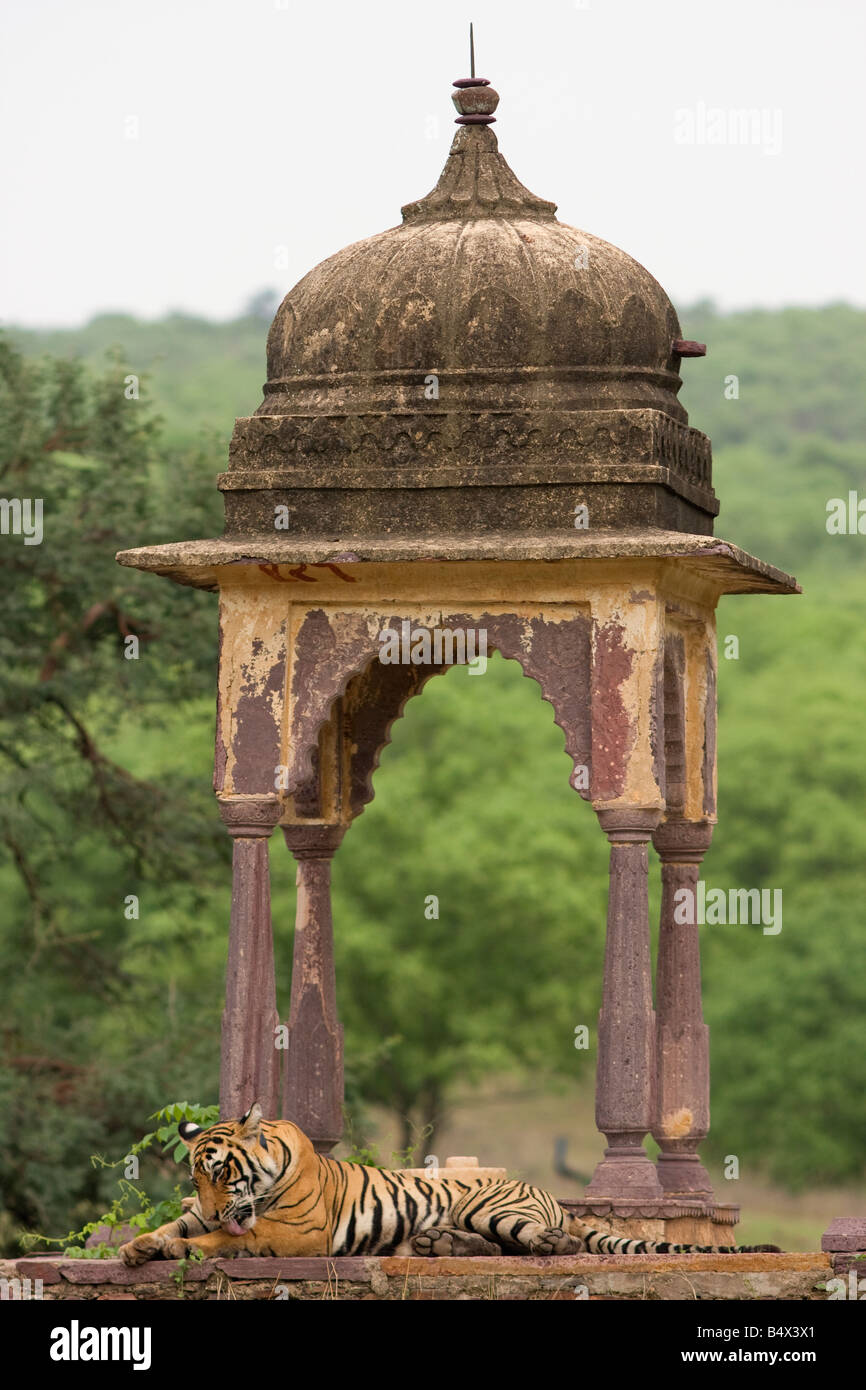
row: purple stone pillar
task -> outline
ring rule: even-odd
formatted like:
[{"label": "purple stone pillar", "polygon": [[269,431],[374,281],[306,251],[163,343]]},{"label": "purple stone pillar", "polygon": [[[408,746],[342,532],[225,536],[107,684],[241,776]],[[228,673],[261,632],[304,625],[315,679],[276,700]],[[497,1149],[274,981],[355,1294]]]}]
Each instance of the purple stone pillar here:
[{"label": "purple stone pillar", "polygon": [[343,1030],[337,1014],[330,885],[332,859],[344,833],[345,826],[294,825],[284,827],[285,841],[297,861],[297,902],[288,1039],[284,1075],[283,1116],[297,1124],[312,1141],[317,1152],[328,1153],[343,1135]]},{"label": "purple stone pillar", "polygon": [[709,1032],[702,1015],[699,940],[695,909],[700,864],[711,842],[713,824],[675,819],[666,822],[656,830],[652,840],[662,862],[662,896],[656,982],[657,1040],[657,1108],[652,1133],[661,1150],[657,1165],[659,1178],[666,1194],[713,1201],[711,1179],[699,1159],[698,1149],[709,1128]]},{"label": "purple stone pillar", "polygon": [[233,877],[230,932],[222,1032],[220,1080],[220,1114],[223,1119],[239,1118],[258,1099],[267,1118],[279,1117],[279,1055],[276,1048],[277,1011],[270,903],[268,840],[282,810],[277,796],[220,801],[220,813],[233,841]]},{"label": "purple stone pillar", "polygon": [[642,1144],[653,1123],[655,1095],[655,1019],[652,1002],[648,901],[648,841],[661,815],[661,811],[616,809],[598,811],[599,821],[611,843],[610,879],[602,1006],[599,1022],[596,1098],[596,1124],[609,1143],[586,1191],[587,1196],[650,1201],[664,1196],[656,1170]]}]

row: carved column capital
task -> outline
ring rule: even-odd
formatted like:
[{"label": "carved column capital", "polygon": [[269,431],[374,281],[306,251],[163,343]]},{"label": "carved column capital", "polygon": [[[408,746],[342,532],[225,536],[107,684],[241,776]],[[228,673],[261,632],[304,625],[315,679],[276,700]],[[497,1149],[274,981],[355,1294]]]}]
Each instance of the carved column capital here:
[{"label": "carved column capital", "polygon": [[229,834],[236,838],[268,838],[279,820],[283,810],[283,804],[277,795],[257,797],[219,798],[218,802],[221,817]]},{"label": "carved column capital", "polygon": [[683,819],[671,819],[660,824],[652,836],[653,844],[663,863],[672,862],[699,864],[710,847],[714,828],[714,823],[707,821],[690,821]]},{"label": "carved column capital", "polygon": [[319,859],[331,859],[339,847],[348,827],[345,823],[333,824],[300,824],[282,825],[285,841],[296,860]]},{"label": "carved column capital", "polygon": [[646,842],[651,838],[664,813],[663,808],[651,807],[609,807],[595,807],[600,826],[612,844],[622,844]]}]

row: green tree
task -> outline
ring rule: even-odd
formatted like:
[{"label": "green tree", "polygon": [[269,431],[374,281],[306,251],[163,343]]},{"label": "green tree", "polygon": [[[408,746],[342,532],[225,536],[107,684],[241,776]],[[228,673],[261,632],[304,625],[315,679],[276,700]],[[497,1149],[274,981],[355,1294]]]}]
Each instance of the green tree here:
[{"label": "green tree", "polygon": [[0,948],[4,1024],[0,1072],[0,1184],[6,1209],[14,1221],[43,1220],[74,1192],[94,1191],[86,1153],[131,1123],[130,1104],[155,1108],[144,1076],[168,1086],[175,1067],[165,1026],[165,969],[174,967],[196,932],[188,926],[207,903],[211,867],[223,876],[228,855],[200,778],[175,764],[158,779],[135,776],[107,747],[118,725],[157,731],[187,703],[214,687],[214,604],[192,590],[174,592],[114,563],[116,549],[168,535],[166,528],[212,526],[214,510],[204,484],[214,467],[204,448],[191,451],[171,470],[159,450],[158,423],[143,403],[126,397],[127,366],[117,358],[97,377],[72,360],[24,360],[6,341],[0,341],[0,484],[4,497],[43,502],[43,543],[27,545],[21,535],[3,535],[0,553],[4,598],[0,659],[0,879],[7,915]]},{"label": "green tree", "polygon": [[402,1121],[404,1146],[426,1126],[440,1124],[455,1084],[517,1067],[528,1070],[538,1084],[552,1075],[577,1077],[593,1054],[575,1049],[575,1026],[586,1023],[594,1039],[604,944],[607,844],[591,810],[568,784],[572,761],[564,754],[563,737],[535,682],[524,679],[517,665],[494,656],[481,677],[459,668],[430,682],[396,726],[377,775],[377,797],[350,831],[335,861],[334,892],[338,986],[349,1052],[370,1059],[358,1081],[363,1098],[392,1108]]}]

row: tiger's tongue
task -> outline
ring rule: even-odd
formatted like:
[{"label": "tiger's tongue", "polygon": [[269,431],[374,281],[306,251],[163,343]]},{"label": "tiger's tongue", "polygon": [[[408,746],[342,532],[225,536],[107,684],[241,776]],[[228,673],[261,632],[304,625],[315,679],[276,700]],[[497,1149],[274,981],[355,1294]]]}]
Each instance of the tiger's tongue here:
[{"label": "tiger's tongue", "polygon": [[237,1221],[232,1219],[224,1223],[224,1230],[228,1233],[234,1236],[240,1236],[244,1234],[244,1229]]}]

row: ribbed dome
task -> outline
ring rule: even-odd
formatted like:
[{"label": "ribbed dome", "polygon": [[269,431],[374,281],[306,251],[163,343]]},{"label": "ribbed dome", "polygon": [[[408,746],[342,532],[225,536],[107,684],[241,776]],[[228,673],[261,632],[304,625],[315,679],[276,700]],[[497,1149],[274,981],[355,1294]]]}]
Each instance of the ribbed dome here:
[{"label": "ribbed dome", "polygon": [[[530,373],[534,395],[541,391],[549,405],[565,409],[654,406],[681,420],[686,417],[675,399],[679,383],[671,344],[680,334],[676,313],[662,288],[642,266],[615,246],[555,220],[555,205],[534,196],[518,182],[498,150],[496,136],[488,126],[472,125],[459,129],[440,180],[428,197],[403,207],[403,224],[345,248],[309,272],[282,301],[268,338],[268,394],[257,414],[290,413],[297,409],[395,406],[393,379],[388,379],[384,401],[374,380],[359,381],[359,374],[411,372],[414,400],[420,373],[458,373],[466,406],[475,394],[465,376],[480,371]],[[488,405],[487,382],[478,381],[478,408]]]},{"label": "ribbed dome", "polygon": [[679,322],[663,289],[642,266],[615,246],[556,221],[556,206],[525,189],[502,157],[490,125],[499,97],[483,78],[456,82],[459,130],[436,188],[403,208],[403,224],[345,248],[313,269],[285,296],[270,330],[265,398],[253,416],[237,420],[227,472],[219,480],[226,497],[227,536],[272,531],[276,508],[288,513],[295,536],[450,535],[481,532],[549,534],[573,528],[576,504],[587,504],[593,529],[644,525],[708,534],[718,507],[711,486],[709,440],[689,427],[679,400]]}]

